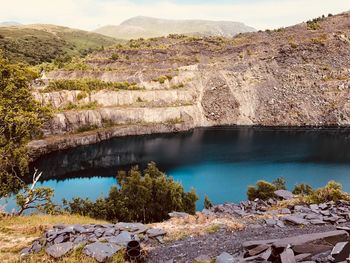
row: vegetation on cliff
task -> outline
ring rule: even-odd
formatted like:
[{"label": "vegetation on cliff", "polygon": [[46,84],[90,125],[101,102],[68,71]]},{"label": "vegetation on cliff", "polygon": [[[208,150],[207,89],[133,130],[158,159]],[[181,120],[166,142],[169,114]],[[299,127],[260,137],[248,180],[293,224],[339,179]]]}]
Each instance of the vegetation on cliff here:
[{"label": "vegetation on cliff", "polygon": [[47,92],[65,90],[79,90],[87,92],[91,91],[104,90],[139,90],[142,88],[134,83],[124,82],[105,82],[100,80],[94,79],[82,79],[66,80],[59,80],[49,81],[49,85],[42,91]]}]

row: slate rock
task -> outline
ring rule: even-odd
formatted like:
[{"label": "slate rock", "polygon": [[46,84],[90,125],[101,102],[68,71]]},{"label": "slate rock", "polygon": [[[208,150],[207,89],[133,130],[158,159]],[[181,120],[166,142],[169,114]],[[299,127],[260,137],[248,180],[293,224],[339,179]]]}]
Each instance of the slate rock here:
[{"label": "slate rock", "polygon": [[267,250],[270,246],[266,244],[262,244],[260,245],[255,247],[247,251],[247,255],[250,256],[255,256]]},{"label": "slate rock", "polygon": [[42,245],[41,245],[39,240],[35,240],[37,241],[34,241],[31,247],[31,252],[36,253],[40,252],[42,248]]},{"label": "slate rock", "polygon": [[297,262],[303,261],[303,262],[307,260],[310,260],[312,255],[311,253],[305,253],[301,254],[295,255],[295,258]]},{"label": "slate rock", "polygon": [[126,231],[136,233],[143,233],[147,231],[148,227],[141,223],[118,223],[114,225],[114,228],[121,231]]},{"label": "slate rock", "polygon": [[293,250],[289,248],[285,249],[280,255],[281,263],[296,263],[296,261]]},{"label": "slate rock", "polygon": [[280,220],[277,220],[277,224],[276,225],[281,228],[284,228],[285,226],[284,222]]},{"label": "slate rock", "polygon": [[68,238],[67,237],[65,234],[61,234],[59,235],[54,239],[54,243],[57,244],[65,242]]},{"label": "slate rock", "polygon": [[128,242],[130,242],[132,239],[132,237],[130,233],[126,231],[123,231],[115,237],[108,238],[108,240],[110,243],[117,244],[117,245],[126,247]]},{"label": "slate rock", "polygon": [[293,198],[294,197],[293,193],[287,190],[284,190],[280,189],[282,190],[277,190],[274,192],[276,196],[285,200],[289,200]]},{"label": "slate rock", "polygon": [[318,205],[320,209],[324,210],[328,208],[328,205],[324,203]]},{"label": "slate rock", "polygon": [[339,262],[344,261],[349,257],[350,253],[350,242],[340,242],[336,244],[331,252],[331,256],[334,258],[335,262]]},{"label": "slate rock", "polygon": [[311,210],[318,210],[319,208],[320,207],[316,204],[310,204],[310,206],[309,206]]},{"label": "slate rock", "polygon": [[25,248],[20,251],[20,255],[21,257],[25,257],[29,255],[31,252],[31,247],[26,247],[28,248]]},{"label": "slate rock", "polygon": [[291,215],[289,216],[284,217],[281,219],[287,222],[290,223],[297,225],[306,225],[310,223],[306,220],[293,215]]},{"label": "slate rock", "polygon": [[265,219],[265,221],[266,225],[272,227],[276,225],[277,223],[277,221],[273,219]]},{"label": "slate rock", "polygon": [[167,214],[172,218],[185,218],[189,216],[189,214],[184,212],[177,212],[173,211],[173,212]]},{"label": "slate rock", "polygon": [[322,220],[318,219],[313,219],[309,221],[311,224],[316,225],[324,225],[327,223]]},{"label": "slate rock", "polygon": [[150,228],[152,229],[148,229],[147,232],[146,232],[149,237],[155,237],[164,235],[167,233],[164,230],[155,228]]},{"label": "slate rock", "polygon": [[286,208],[283,208],[279,210],[280,214],[291,214],[291,213],[290,209]]},{"label": "slate rock", "polygon": [[226,252],[224,252],[220,254],[216,259],[216,263],[234,263],[235,259],[234,257]]},{"label": "slate rock", "polygon": [[71,242],[64,242],[66,243],[55,244],[46,248],[46,253],[55,258],[59,258],[63,256],[69,252],[73,247],[73,243]]},{"label": "slate rock", "polygon": [[74,225],[73,228],[74,231],[78,233],[86,233],[87,231],[83,226],[78,224],[79,225]]},{"label": "slate rock", "polygon": [[108,260],[110,258],[117,252],[121,249],[121,247],[117,245],[108,243],[95,242],[86,246],[83,251],[84,254],[88,256],[93,257],[96,261],[100,262],[104,262]]}]

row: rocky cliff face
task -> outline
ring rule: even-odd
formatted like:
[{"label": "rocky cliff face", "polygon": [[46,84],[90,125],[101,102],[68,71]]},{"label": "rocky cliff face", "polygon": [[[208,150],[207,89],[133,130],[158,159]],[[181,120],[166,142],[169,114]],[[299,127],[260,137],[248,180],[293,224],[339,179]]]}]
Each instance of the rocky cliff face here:
[{"label": "rocky cliff face", "polygon": [[[163,127],[155,132],[184,130],[199,126],[228,125],[303,126],[346,126],[350,124],[350,12],[274,31],[251,33],[240,35],[234,38],[223,38],[213,37],[201,38],[177,37],[132,41],[124,46],[108,49],[91,54],[84,61],[90,70],[80,71],[57,70],[49,73],[49,78],[54,79],[94,78],[106,81],[127,81],[137,83],[143,90],[123,91],[92,91],[87,97],[79,96],[80,91],[34,92],[34,96],[41,102],[50,104],[59,111],[45,129],[46,139],[30,143],[40,152],[44,153],[52,150],[49,145],[62,145],[53,149],[69,147],[84,143],[92,143],[115,135],[140,134],[150,132],[150,127]],[[86,103],[95,102],[98,106],[92,109],[82,109]],[[73,110],[64,110],[69,103],[82,108]],[[123,127],[138,127],[127,132],[117,132]],[[106,135],[106,129],[114,131]]]}]

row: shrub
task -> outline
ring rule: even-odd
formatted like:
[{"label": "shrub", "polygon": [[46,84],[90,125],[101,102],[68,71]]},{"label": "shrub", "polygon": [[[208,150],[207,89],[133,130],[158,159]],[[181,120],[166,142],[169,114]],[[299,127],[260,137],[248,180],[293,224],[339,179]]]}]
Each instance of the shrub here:
[{"label": "shrub", "polygon": [[342,191],[342,185],[334,181],[331,181],[327,183],[327,185],[314,191],[308,196],[306,197],[306,201],[310,203],[321,203],[331,201],[347,200],[348,199],[348,195]]},{"label": "shrub", "polygon": [[100,80],[94,79],[86,79],[78,79],[70,80],[66,79],[50,81],[47,87],[42,92],[48,92],[64,90],[80,90],[84,91],[88,93],[91,91],[96,90],[137,90],[142,89],[134,83],[124,82],[105,82]]},{"label": "shrub", "polygon": [[100,198],[93,202],[87,199],[75,198],[70,201],[64,200],[65,209],[71,213],[78,214],[111,221],[133,221],[149,223],[161,221],[169,218],[168,213],[173,211],[186,212],[191,214],[195,214],[195,205],[198,198],[194,190],[185,192],[181,184],[168,177],[158,169],[155,163],[151,162],[142,173],[136,165],[128,171],[119,171],[117,175],[118,186],[112,187],[107,198]]},{"label": "shrub", "polygon": [[204,201],[204,205],[205,209],[210,209],[213,205],[211,201],[209,199],[207,195],[206,194]]},{"label": "shrub", "polygon": [[261,180],[256,183],[256,186],[249,186],[247,191],[247,195],[249,200],[254,200],[257,198],[264,200],[275,197],[274,191],[276,190],[276,186],[268,182]]},{"label": "shrub", "polygon": [[113,54],[112,55],[110,59],[111,60],[115,61],[119,59],[119,55],[115,53]]},{"label": "shrub", "polygon": [[295,185],[295,186],[292,192],[296,195],[300,195],[305,196],[303,195],[308,195],[312,194],[313,190],[311,186],[310,185],[301,183],[302,184],[299,184]]},{"label": "shrub", "polygon": [[154,80],[154,81],[158,81],[159,83],[164,84],[166,80],[171,81],[173,77],[169,75],[163,75],[165,76],[160,76],[159,78]]},{"label": "shrub", "polygon": [[276,190],[284,190],[288,189],[286,187],[286,183],[284,178],[283,177],[279,177],[273,181],[272,184],[275,186]]}]

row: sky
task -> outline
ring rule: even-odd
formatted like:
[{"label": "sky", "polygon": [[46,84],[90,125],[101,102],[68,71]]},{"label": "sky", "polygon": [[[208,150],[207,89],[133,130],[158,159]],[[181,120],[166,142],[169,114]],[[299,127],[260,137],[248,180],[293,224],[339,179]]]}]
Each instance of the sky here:
[{"label": "sky", "polygon": [[235,21],[242,22],[257,29],[272,29],[286,26],[296,24],[321,15],[330,13],[335,14],[350,10],[350,0],[0,0],[0,21],[14,21],[25,24],[40,23],[61,25],[88,30],[92,30],[105,25],[116,25],[129,18],[135,16],[148,16],[171,19],[198,19]]}]

